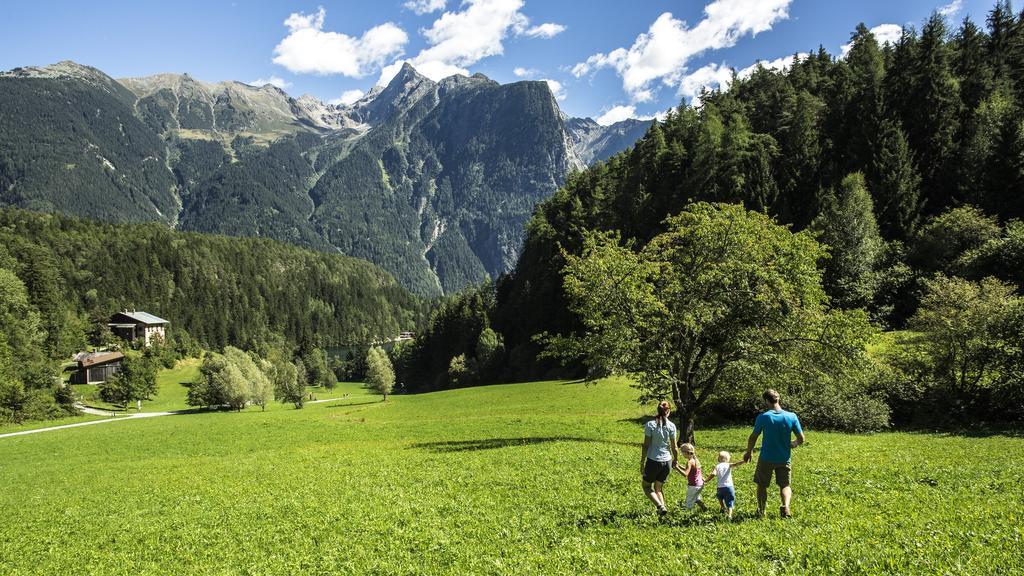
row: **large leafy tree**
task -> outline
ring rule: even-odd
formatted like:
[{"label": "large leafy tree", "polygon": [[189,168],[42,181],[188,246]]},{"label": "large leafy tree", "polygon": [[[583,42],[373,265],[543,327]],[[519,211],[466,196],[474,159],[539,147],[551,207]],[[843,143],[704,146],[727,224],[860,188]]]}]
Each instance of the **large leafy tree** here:
[{"label": "large leafy tree", "polygon": [[366,378],[368,386],[377,393],[382,395],[385,402],[388,394],[391,392],[395,382],[395,376],[392,364],[387,354],[382,348],[375,346],[370,349],[367,355],[367,373]]},{"label": "large leafy tree", "polygon": [[1013,286],[992,278],[974,282],[960,278],[938,275],[925,283],[925,293],[918,311],[909,323],[915,332],[908,343],[924,354],[916,378],[924,383],[936,404],[956,415],[966,414],[983,418],[1002,419],[1019,419],[1024,405],[1024,393],[1020,384],[1024,359],[1022,349],[1024,325],[1024,299],[1016,294]]},{"label": "large leafy tree", "polygon": [[48,367],[42,352],[44,341],[44,332],[40,329],[41,321],[39,315],[31,305],[25,285],[11,270],[0,267],[0,421],[7,419],[19,421],[27,417],[26,413],[31,412],[32,389],[40,390],[51,384],[52,371]]},{"label": "large leafy tree", "polygon": [[585,330],[574,336],[549,338],[549,355],[583,357],[594,376],[617,373],[634,375],[643,400],[671,397],[677,409],[682,438],[693,441],[695,422],[701,408],[715,393],[755,383],[780,385],[791,390],[820,370],[839,371],[860,364],[871,328],[862,312],[829,311],[817,262],[826,252],[809,233],[794,233],[764,215],[739,206],[701,202],[666,220],[666,231],[639,250],[620,242],[617,233],[589,233],[581,256],[568,256],[564,287],[572,309],[580,317]]}]

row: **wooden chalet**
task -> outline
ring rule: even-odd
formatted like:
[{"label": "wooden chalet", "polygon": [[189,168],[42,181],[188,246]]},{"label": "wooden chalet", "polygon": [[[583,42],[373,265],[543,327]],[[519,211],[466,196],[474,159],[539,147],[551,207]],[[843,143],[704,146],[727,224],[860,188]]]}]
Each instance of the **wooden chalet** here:
[{"label": "wooden chalet", "polygon": [[144,312],[127,309],[112,316],[108,325],[115,335],[129,342],[133,342],[142,338],[144,346],[149,347],[156,337],[166,342],[165,328],[169,322],[154,315]]},{"label": "wooden chalet", "polygon": [[121,352],[113,351],[103,351],[99,352],[83,352],[78,354],[74,357],[76,368],[69,381],[74,384],[94,384],[104,382],[112,376],[121,371],[124,356]]}]

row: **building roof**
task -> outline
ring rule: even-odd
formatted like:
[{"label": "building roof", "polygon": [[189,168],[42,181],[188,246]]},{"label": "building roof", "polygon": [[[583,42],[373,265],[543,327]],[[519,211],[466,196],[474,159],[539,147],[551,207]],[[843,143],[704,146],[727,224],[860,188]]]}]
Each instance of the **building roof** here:
[{"label": "building roof", "polygon": [[165,324],[170,323],[166,320],[146,312],[138,311],[123,311],[118,314],[131,318],[139,323],[148,325],[161,324]]},{"label": "building roof", "polygon": [[115,351],[101,351],[103,352],[80,353],[74,357],[81,368],[85,368],[114,361],[124,359],[123,353]]}]

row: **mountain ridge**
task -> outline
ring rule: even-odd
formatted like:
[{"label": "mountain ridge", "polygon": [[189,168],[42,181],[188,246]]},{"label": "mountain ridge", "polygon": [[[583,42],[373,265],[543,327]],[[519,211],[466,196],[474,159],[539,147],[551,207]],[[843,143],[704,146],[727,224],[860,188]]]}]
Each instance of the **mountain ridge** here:
[{"label": "mountain ridge", "polygon": [[[308,95],[295,98],[273,85],[253,86],[236,81],[204,82],[182,73],[114,79],[97,69],[65,60],[47,67],[26,67],[0,73],[0,102],[9,111],[35,109],[39,119],[56,110],[81,122],[93,109],[92,132],[86,131],[68,148],[45,154],[43,168],[32,168],[40,153],[23,151],[44,135],[57,141],[67,126],[0,113],[0,127],[13,127],[8,138],[0,138],[0,204],[116,221],[158,220],[180,229],[244,236],[266,236],[313,248],[361,257],[383,266],[416,293],[428,296],[452,291],[510,270],[521,248],[523,228],[536,203],[550,196],[569,174],[629,146],[650,124],[632,120],[601,128],[592,120],[565,117],[546,83],[532,80],[501,84],[481,74],[431,81],[407,63],[389,83],[349,105],[328,104]],[[34,95],[52,87],[64,92],[64,97],[32,103]],[[97,151],[81,178],[78,148]],[[72,203],[66,190],[85,188],[90,203]],[[128,167],[123,183],[112,177],[121,163]],[[139,171],[135,151],[153,165]]]}]

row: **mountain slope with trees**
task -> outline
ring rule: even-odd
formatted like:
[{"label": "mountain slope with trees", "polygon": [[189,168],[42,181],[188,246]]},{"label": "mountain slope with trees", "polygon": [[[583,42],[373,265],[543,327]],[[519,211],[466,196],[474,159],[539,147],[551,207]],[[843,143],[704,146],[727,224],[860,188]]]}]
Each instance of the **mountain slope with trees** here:
[{"label": "mountain slope with trees", "polygon": [[[904,423],[942,404],[940,398],[955,398],[961,412],[984,419],[1007,411],[995,408],[994,389],[979,384],[997,379],[1004,398],[1021,398],[1019,335],[1024,329],[1018,297],[997,318],[976,308],[989,301],[977,294],[1011,294],[1024,289],[1019,219],[1024,217],[1024,176],[1018,148],[1024,137],[1024,44],[1024,20],[1000,0],[988,16],[985,30],[967,19],[954,29],[937,13],[926,20],[920,30],[908,27],[896,44],[881,46],[864,25],[856,27],[848,55],[837,59],[822,49],[799,58],[786,70],[759,69],[747,78],[736,78],[729,91],[703,93],[700,107],[682,106],[652,126],[633,148],[575,175],[533,214],[520,258],[511,274],[456,298],[436,311],[425,333],[412,349],[403,351],[400,379],[423,389],[464,385],[479,380],[453,376],[453,365],[473,365],[477,340],[487,329],[496,332],[503,346],[502,359],[492,373],[505,382],[583,373],[593,363],[561,363],[546,356],[543,337],[590,333],[585,320],[567,298],[567,263],[576,261],[593,232],[613,232],[637,254],[667,230],[667,218],[700,201],[737,205],[766,214],[795,232],[807,230],[828,246],[829,255],[818,262],[830,308],[866,311],[877,325],[891,329],[930,326],[919,342],[906,342],[910,356],[889,361],[867,381],[844,383],[884,401]],[[998,336],[985,340],[962,326],[939,332],[928,319],[943,313],[986,318]],[[941,343],[973,341],[965,373],[959,352]],[[738,400],[718,398],[716,407],[721,414],[735,412]],[[950,289],[935,277],[958,278],[967,284]],[[987,277],[997,278],[997,289],[982,281]]]},{"label": "mountain slope with trees", "polygon": [[565,119],[545,82],[524,81],[503,86],[480,75],[432,82],[407,65],[390,83],[351,105],[326,105],[309,96],[294,99],[274,86],[255,87],[235,82],[205,83],[186,75],[170,74],[115,80],[94,69],[69,62],[38,68],[20,68],[0,74],[0,204],[120,222],[159,221],[183,230],[272,238],[323,251],[344,253],[380,264],[418,295],[437,295],[504,274],[515,264],[523,239],[523,228],[535,205],[563,184],[568,173],[625,148],[641,136],[648,122],[629,120],[605,128],[588,119]]},{"label": "mountain slope with trees", "polygon": [[390,338],[402,331],[414,330],[422,313],[421,303],[384,270],[359,259],[313,251],[267,239],[241,238],[178,232],[160,224],[109,224],[6,208],[0,214],[0,419],[42,418],[59,412],[54,401],[70,406],[69,389],[55,384],[59,366],[76,352],[94,345],[107,345],[113,340],[106,325],[111,315],[124,308],[146,310],[170,321],[167,346],[184,355],[232,346],[254,350],[297,348],[309,358],[308,373],[320,378],[327,369],[322,347],[365,344]]}]

